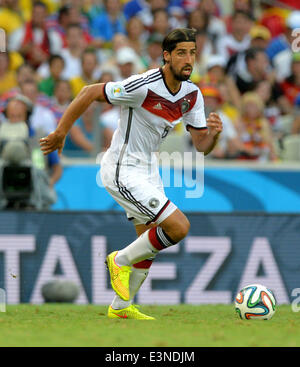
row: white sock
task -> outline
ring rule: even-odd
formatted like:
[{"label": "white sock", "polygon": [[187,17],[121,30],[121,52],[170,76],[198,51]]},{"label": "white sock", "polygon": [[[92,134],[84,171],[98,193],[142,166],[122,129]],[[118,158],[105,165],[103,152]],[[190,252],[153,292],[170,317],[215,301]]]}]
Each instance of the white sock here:
[{"label": "white sock", "polygon": [[148,234],[151,229],[145,232],[141,235],[133,242],[123,249],[118,252],[115,258],[116,263],[120,266],[130,266],[136,263],[149,258],[156,256],[159,250],[152,245],[149,239],[149,235]]},{"label": "white sock", "polygon": [[130,279],[129,283],[130,289],[130,299],[129,301],[125,301],[122,299],[117,295],[114,298],[112,302],[111,307],[116,310],[126,308],[130,306],[132,304],[134,297],[140,288],[147,276],[149,272],[149,269],[143,269],[132,267],[132,271],[130,275]]}]

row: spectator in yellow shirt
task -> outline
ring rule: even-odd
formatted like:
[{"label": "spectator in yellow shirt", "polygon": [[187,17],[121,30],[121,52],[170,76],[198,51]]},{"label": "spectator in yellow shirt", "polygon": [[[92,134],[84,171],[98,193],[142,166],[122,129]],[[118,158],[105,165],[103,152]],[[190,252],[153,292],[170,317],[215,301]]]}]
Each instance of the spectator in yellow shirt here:
[{"label": "spectator in yellow shirt", "polygon": [[18,0],[2,0],[0,10],[0,28],[4,29],[4,30],[8,36],[14,31],[19,28],[23,26],[24,22],[21,11],[20,10],[18,4]]},{"label": "spectator in yellow shirt", "polygon": [[83,53],[81,59],[81,66],[82,70],[81,75],[75,77],[70,79],[71,89],[72,87],[72,91],[74,98],[78,94],[83,87],[90,84],[96,83],[100,76],[100,72],[98,66],[98,62],[96,53],[94,49],[87,48]]},{"label": "spectator in yellow shirt", "polygon": [[14,70],[10,70],[10,63],[9,54],[5,52],[1,52],[0,55],[0,96],[4,93],[17,86],[16,72]]}]

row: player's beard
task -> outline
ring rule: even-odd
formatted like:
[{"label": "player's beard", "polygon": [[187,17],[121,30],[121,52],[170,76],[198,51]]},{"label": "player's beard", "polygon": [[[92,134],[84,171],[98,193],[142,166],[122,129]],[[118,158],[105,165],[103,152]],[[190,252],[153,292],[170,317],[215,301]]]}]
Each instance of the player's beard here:
[{"label": "player's beard", "polygon": [[[180,72],[177,72],[173,67],[171,63],[170,65],[170,69],[175,79],[179,81],[185,81],[189,79],[190,77],[190,75],[185,75]],[[181,71],[183,70],[182,68]]]}]

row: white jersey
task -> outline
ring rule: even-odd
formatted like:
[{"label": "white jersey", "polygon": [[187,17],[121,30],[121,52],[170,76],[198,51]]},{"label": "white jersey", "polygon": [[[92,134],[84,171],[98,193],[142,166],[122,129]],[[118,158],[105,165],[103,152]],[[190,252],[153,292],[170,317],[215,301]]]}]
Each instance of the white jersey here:
[{"label": "white jersey", "polygon": [[185,125],[187,129],[191,126],[197,129],[201,129],[206,128],[206,120],[204,110],[204,104],[202,95],[198,87],[189,80],[181,82],[180,90],[176,93],[172,93],[167,86],[161,69],[153,69],[141,74],[135,75],[121,82],[109,82],[105,85],[104,90],[107,101],[112,104],[121,106],[120,118],[117,129],[114,133],[110,147],[106,153],[104,158],[112,164],[121,165],[139,166],[144,164],[148,165],[153,163],[154,152],[158,152],[161,141],[175,125],[182,121]]}]

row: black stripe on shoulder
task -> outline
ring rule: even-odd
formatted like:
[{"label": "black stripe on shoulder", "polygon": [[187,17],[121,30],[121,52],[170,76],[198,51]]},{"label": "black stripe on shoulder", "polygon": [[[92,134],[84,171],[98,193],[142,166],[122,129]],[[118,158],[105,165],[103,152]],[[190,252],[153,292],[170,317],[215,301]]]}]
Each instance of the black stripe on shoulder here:
[{"label": "black stripe on shoulder", "polygon": [[147,84],[149,84],[157,81],[158,80],[162,79],[162,77],[160,76],[155,79],[150,80],[136,86],[134,86],[125,92],[131,92]]},{"label": "black stripe on shoulder", "polygon": [[139,78],[134,80],[129,83],[124,85],[124,87],[125,89],[131,85],[132,84],[136,82],[141,81],[145,78],[141,77]]},{"label": "black stripe on shoulder", "polygon": [[128,89],[132,88],[132,87],[151,79],[156,77],[157,76],[161,74],[158,72],[157,72],[150,75],[149,75],[145,78],[143,77],[135,80],[124,86],[127,93]]}]

